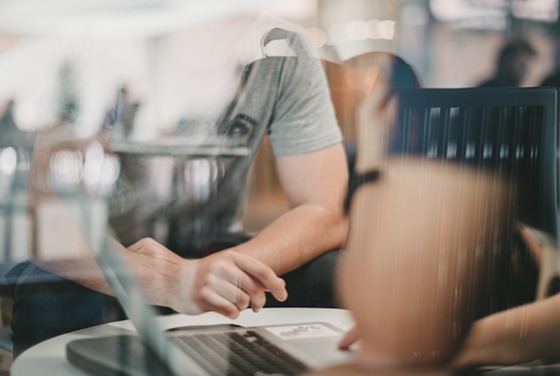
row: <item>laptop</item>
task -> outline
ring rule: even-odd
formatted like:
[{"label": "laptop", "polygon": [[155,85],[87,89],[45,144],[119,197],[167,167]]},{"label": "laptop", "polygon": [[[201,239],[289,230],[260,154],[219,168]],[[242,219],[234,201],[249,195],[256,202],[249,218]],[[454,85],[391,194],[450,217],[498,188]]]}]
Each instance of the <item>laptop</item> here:
[{"label": "laptop", "polygon": [[138,333],[72,340],[67,344],[66,355],[69,362],[91,374],[106,375],[291,375],[351,360],[353,356],[352,352],[337,349],[337,343],[343,333],[341,329],[324,322],[304,322],[298,324],[246,327],[230,324],[199,327],[187,327],[163,331],[157,323],[155,309],[149,305],[142,289],[135,279],[123,256],[106,237],[97,259],[116,296]]}]

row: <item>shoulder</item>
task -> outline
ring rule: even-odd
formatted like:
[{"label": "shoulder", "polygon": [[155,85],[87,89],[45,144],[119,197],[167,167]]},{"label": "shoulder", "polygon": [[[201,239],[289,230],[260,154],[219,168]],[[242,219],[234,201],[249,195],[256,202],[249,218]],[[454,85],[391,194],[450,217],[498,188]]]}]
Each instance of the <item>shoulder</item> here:
[{"label": "shoulder", "polygon": [[259,47],[261,57],[276,57],[303,56],[301,55],[316,57],[318,56],[311,41],[303,27],[271,15],[265,12],[261,12],[254,22],[249,38],[251,39],[251,45]]}]

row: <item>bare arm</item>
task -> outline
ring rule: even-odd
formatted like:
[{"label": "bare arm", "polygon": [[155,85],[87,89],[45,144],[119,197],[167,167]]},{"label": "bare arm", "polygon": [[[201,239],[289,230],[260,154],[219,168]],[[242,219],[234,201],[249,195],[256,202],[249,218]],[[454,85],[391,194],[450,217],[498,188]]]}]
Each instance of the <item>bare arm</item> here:
[{"label": "bare arm", "polygon": [[[213,310],[232,316],[250,305],[255,311],[264,305],[264,291],[270,291],[279,301],[287,298],[283,281],[273,274],[280,275],[296,268],[324,252],[342,244],[346,237],[347,223],[342,211],[342,199],[347,185],[347,169],[342,145],[338,144],[315,152],[296,156],[279,158],[278,162],[281,179],[292,209],[270,225],[248,242],[196,261],[171,259],[172,264],[168,264],[170,251],[154,242],[143,247],[141,253],[162,258],[155,266],[161,269],[162,275],[177,275],[176,268],[193,262],[197,265],[196,270],[188,273],[189,279],[181,284],[190,295],[183,299],[194,302],[194,307],[204,310]],[[144,260],[133,258],[132,263],[137,269],[141,280],[145,279],[145,288],[158,298],[166,291],[176,291],[168,298],[173,300],[181,291],[165,288],[173,282],[155,277],[160,274],[148,266],[144,269]],[[222,283],[215,283],[216,275],[240,288],[224,287]],[[230,270],[240,269],[250,276],[239,276]],[[219,295],[227,298],[217,300],[213,291],[223,291]],[[183,311],[188,308],[182,303]]]},{"label": "bare arm", "polygon": [[554,362],[560,361],[560,349],[558,345],[558,339],[560,335],[560,293],[546,299],[491,315],[477,321],[472,327],[453,363],[454,368],[462,368],[483,365],[508,365],[521,363],[536,359],[542,359]]},{"label": "bare arm", "polygon": [[298,267],[326,251],[342,245],[346,236],[347,224],[342,211],[342,204],[348,177],[345,155],[341,143],[321,150],[296,156],[282,157],[277,158],[279,175],[291,209],[264,229],[251,240],[231,249],[256,258],[271,267],[277,274],[281,275]]},{"label": "bare arm", "polygon": [[[265,265],[250,257],[232,252],[221,253],[218,261],[212,260],[212,256],[199,260],[189,260],[183,259],[153,240],[146,238],[126,248],[115,242],[115,247],[125,256],[131,269],[146,293],[151,303],[172,308],[178,312],[189,314],[197,314],[208,311],[215,311],[232,318],[236,318],[240,311],[250,307],[257,312],[265,304],[266,298],[264,293],[269,290],[279,301],[287,298],[284,281],[276,276],[272,270]],[[35,261],[37,266],[99,292],[113,296],[113,292],[96,262],[85,246],[77,249],[73,257],[56,260]]]},{"label": "bare arm", "polygon": [[[171,307],[179,312],[193,314],[209,311],[216,311],[233,318],[242,310],[250,306],[256,311],[265,304],[265,292],[270,291],[278,300],[284,300],[287,294],[284,288],[284,281],[277,277],[268,266],[248,256],[231,252],[224,252],[217,261],[214,256],[195,261],[183,259],[152,239],[146,238],[127,248],[114,241],[114,245],[123,255],[153,304]],[[43,214],[41,232],[49,235],[39,246],[39,257],[33,261],[38,267],[73,281],[93,290],[112,295],[113,291],[106,280],[91,252],[90,245],[86,244],[79,228],[80,218],[75,217],[76,213],[69,209],[68,204],[64,199],[56,194],[56,190],[48,185],[48,162],[53,152],[60,149],[69,150],[83,150],[89,145],[86,141],[72,142],[62,145],[43,142],[39,136],[33,157],[31,175],[31,195],[34,199],[31,204],[35,205],[40,202],[51,208],[47,215]],[[90,204],[95,200],[85,195],[81,199]]]}]

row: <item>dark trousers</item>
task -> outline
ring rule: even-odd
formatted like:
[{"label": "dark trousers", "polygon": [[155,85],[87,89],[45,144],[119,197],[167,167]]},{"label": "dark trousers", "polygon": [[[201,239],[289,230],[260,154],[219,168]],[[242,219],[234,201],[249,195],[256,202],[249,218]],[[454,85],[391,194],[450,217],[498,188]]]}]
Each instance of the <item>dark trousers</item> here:
[{"label": "dark trousers", "polygon": [[[114,298],[105,295],[86,288],[63,278],[38,268],[30,262],[24,262],[13,268],[8,275],[13,286],[12,291],[14,302],[12,316],[12,339],[14,347],[14,357],[16,357],[29,347],[53,337],[76,330],[125,318],[124,313]],[[281,303],[268,296],[267,307],[318,307],[329,308],[335,306],[333,282],[339,251],[330,251],[282,277],[286,280],[289,297],[286,301]]]}]

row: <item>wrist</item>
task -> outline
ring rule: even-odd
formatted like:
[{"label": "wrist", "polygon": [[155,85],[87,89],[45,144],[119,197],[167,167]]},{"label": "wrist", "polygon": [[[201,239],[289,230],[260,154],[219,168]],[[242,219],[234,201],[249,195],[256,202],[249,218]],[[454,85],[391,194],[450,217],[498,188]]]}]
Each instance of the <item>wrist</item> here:
[{"label": "wrist", "polygon": [[157,270],[153,272],[150,290],[151,294],[151,301],[156,305],[168,307],[180,312],[181,308],[184,304],[185,290],[190,289],[190,280],[192,280],[191,270],[196,261],[183,259],[179,262],[171,262],[163,260],[157,263]]}]

